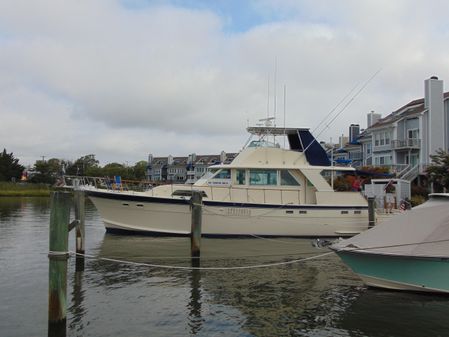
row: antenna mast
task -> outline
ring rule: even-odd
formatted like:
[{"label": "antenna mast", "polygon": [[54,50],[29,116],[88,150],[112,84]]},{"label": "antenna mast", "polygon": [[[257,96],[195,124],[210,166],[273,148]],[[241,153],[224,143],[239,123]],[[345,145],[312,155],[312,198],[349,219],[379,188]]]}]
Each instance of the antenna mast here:
[{"label": "antenna mast", "polygon": [[277,103],[277,94],[276,90],[277,84],[277,55],[275,58],[275,62],[274,79],[274,116],[274,126],[276,126],[276,121]]},{"label": "antenna mast", "polygon": [[285,144],[286,128],[286,86],[284,83],[284,103],[283,110],[284,116],[283,120],[284,124],[284,142],[283,146],[285,150]]},{"label": "antenna mast", "polygon": [[270,76],[268,73],[268,77],[267,94],[267,118],[269,118],[269,113],[270,97]]}]

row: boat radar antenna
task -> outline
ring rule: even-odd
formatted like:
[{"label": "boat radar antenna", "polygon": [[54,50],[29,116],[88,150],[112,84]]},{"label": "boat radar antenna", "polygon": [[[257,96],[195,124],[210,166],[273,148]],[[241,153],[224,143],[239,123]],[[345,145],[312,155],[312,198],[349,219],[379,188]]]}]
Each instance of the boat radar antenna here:
[{"label": "boat radar antenna", "polygon": [[248,139],[245,143],[243,147],[244,149],[248,145],[254,135],[258,136],[260,141],[261,140],[268,139],[269,135],[270,136],[276,137],[275,136],[272,131],[273,127],[275,128],[275,117],[266,117],[268,118],[263,118],[258,120],[258,123],[256,123],[256,128],[249,128],[247,129],[253,129],[250,131],[250,135]]},{"label": "boat radar antenna", "polygon": [[275,125],[275,117],[266,117],[268,118],[259,119],[259,122],[263,122],[263,124],[261,125],[268,127],[273,127],[271,126]]},{"label": "boat radar antenna", "polygon": [[[260,124],[258,125],[265,127],[265,128],[261,129],[264,131],[259,136],[262,140],[264,137],[268,137],[267,138],[271,135],[272,135],[269,130],[272,127],[276,125],[275,121],[275,117],[269,117],[265,118],[259,119]],[[273,137],[275,137],[274,134]]]}]

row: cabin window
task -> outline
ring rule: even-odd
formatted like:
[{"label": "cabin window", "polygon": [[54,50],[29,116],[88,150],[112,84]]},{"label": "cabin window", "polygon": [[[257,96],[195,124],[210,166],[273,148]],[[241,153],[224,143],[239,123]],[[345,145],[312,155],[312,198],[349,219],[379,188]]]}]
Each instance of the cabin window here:
[{"label": "cabin window", "polygon": [[282,170],[280,171],[281,185],[294,186],[298,186],[300,185],[297,181],[291,174],[288,170]]},{"label": "cabin window", "polygon": [[250,170],[250,185],[277,185],[277,170],[267,170],[253,169],[255,170]]},{"label": "cabin window", "polygon": [[246,174],[245,170],[236,170],[236,181],[237,185],[245,185],[246,183]]},{"label": "cabin window", "polygon": [[215,179],[230,179],[231,175],[230,174],[230,170],[228,169],[222,169],[212,178]]}]

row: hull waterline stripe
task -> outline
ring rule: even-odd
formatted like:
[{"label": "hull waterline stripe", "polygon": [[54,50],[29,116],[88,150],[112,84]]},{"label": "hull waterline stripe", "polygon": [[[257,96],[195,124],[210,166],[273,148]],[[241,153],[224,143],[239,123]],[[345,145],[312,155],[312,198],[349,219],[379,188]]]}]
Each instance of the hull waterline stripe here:
[{"label": "hull waterline stripe", "polygon": [[[359,210],[368,209],[368,206],[348,205],[335,206],[331,205],[306,205],[276,204],[263,204],[241,203],[232,202],[210,201],[204,200],[203,204],[207,206],[232,207],[241,208],[280,208],[280,207],[288,209],[311,209],[350,210]],[[180,199],[164,198],[149,196],[143,196],[123,194],[116,194],[93,191],[87,191],[88,196],[106,199],[129,201],[154,203],[173,204],[190,205],[190,199]]]}]

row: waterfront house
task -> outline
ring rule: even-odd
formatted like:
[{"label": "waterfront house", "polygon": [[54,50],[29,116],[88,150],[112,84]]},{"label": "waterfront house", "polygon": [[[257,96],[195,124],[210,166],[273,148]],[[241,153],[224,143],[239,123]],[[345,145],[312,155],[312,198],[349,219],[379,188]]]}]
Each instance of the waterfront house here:
[{"label": "waterfront house", "polygon": [[167,179],[167,167],[168,157],[154,157],[151,153],[148,158],[147,171],[147,179],[153,181],[166,181]]},{"label": "waterfront house", "polygon": [[413,100],[385,117],[380,119],[364,131],[359,138],[362,149],[362,165],[387,166],[404,179],[413,180],[420,174],[424,173],[425,169],[431,162],[430,155],[435,153],[438,149],[449,150],[449,92],[443,93],[443,81],[435,77],[425,80],[424,98]]},{"label": "waterfront house", "polygon": [[170,155],[166,157],[153,157],[152,153],[148,156],[147,173],[147,179],[153,181],[165,181],[193,183],[206,173],[208,167],[217,164],[228,164],[234,159],[237,153],[227,153],[223,151],[219,154],[215,155],[197,155],[193,153],[187,156],[177,157]]}]

